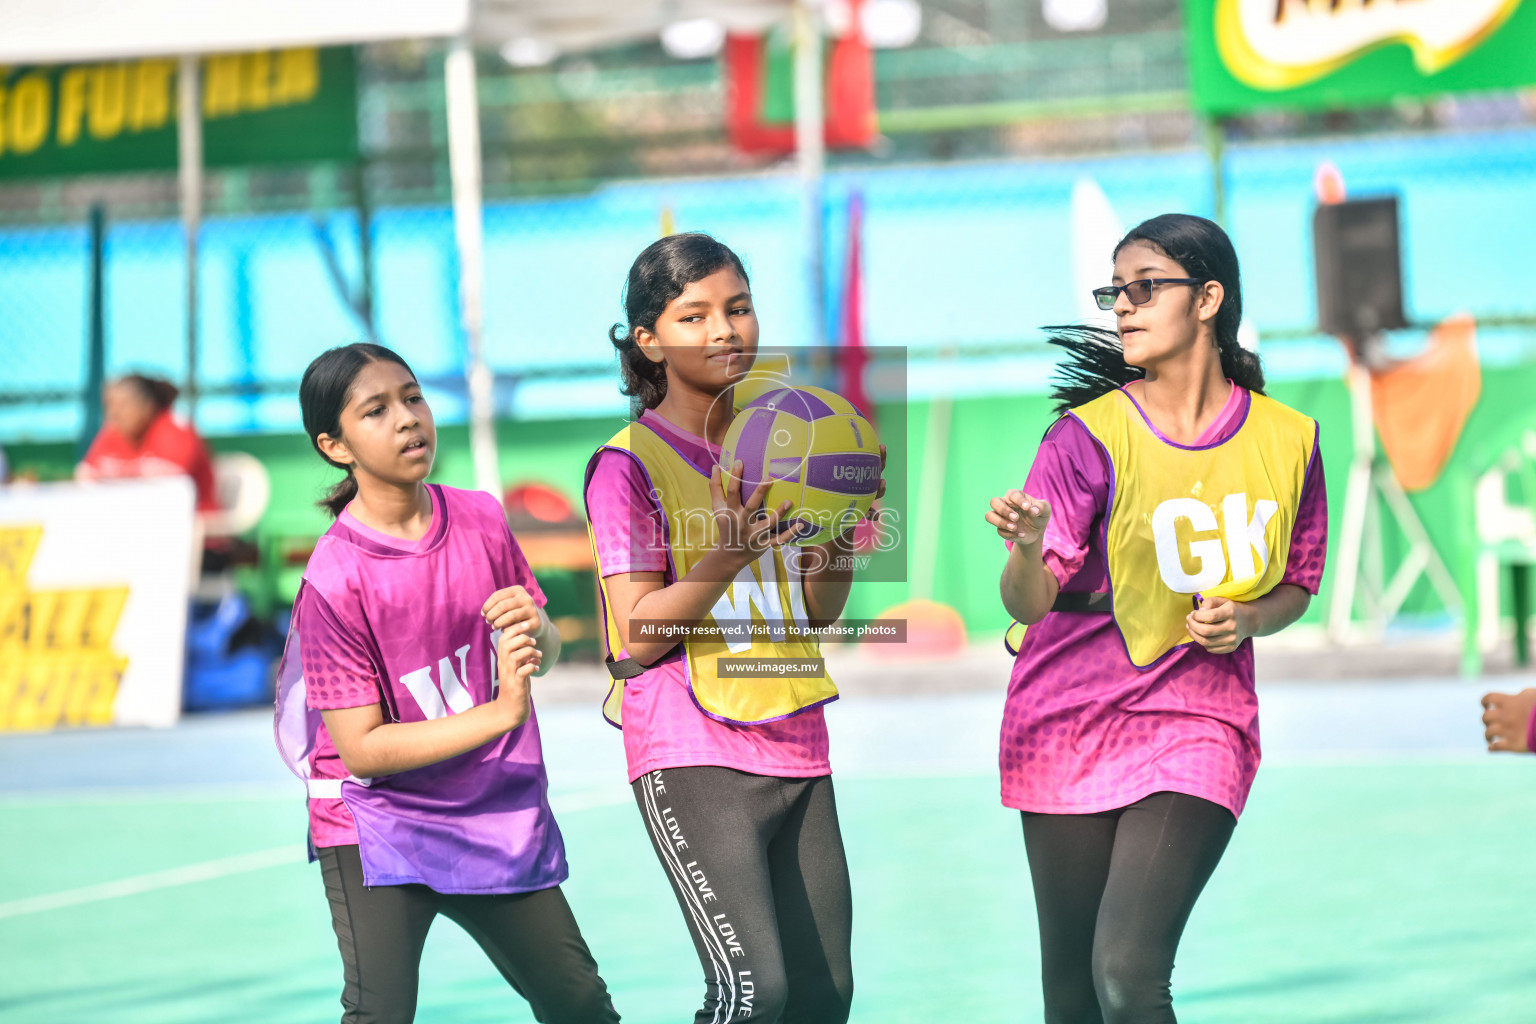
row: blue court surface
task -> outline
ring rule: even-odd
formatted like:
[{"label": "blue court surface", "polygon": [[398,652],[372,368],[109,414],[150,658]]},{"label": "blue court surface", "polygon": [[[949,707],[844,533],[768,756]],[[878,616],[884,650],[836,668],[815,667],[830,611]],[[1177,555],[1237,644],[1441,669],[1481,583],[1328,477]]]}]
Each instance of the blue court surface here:
[{"label": "blue court surface", "polygon": [[[1173,982],[1181,1022],[1496,1022],[1531,1019],[1536,998],[1536,934],[1530,853],[1536,838],[1536,759],[1483,754],[1477,697],[1488,687],[1514,691],[1536,680],[1506,677],[1482,685],[1445,679],[1261,683],[1265,763],[1233,843],[1190,922]],[[78,732],[0,738],[0,1021],[76,1023],[311,1022],[338,1019],[341,970],[317,867],[305,863],[303,792],[278,761],[264,711],[191,718],[175,729]],[[1038,944],[1018,817],[998,804],[995,758],[1005,665],[955,693],[880,694],[877,675],[829,709],[838,800],[855,885],[855,1020],[861,1022],[1010,1022],[1040,1020]],[[620,740],[589,701],[562,700],[560,669],[538,684],[548,692],[540,711],[553,796],[573,867],[566,890],[625,1020],[648,1023],[689,1021],[703,989],[690,941],[624,781]],[[418,1021],[532,1021],[531,1015],[458,926],[440,919],[426,946]]]}]

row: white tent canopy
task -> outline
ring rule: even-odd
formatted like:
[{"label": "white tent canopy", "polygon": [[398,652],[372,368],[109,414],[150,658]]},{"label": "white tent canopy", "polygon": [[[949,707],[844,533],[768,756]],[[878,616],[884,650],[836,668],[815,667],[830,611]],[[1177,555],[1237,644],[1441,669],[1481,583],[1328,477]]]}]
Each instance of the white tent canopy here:
[{"label": "white tent canopy", "polygon": [[708,17],[734,30],[755,31],[784,18],[793,0],[480,0],[259,0],[46,0],[0,0],[0,64],[36,64],[241,51],[304,45],[346,44],[408,39],[469,37],[473,44],[494,48],[516,38],[533,37],[565,50],[588,49],[655,37],[668,23]]},{"label": "white tent canopy", "polygon": [[[258,0],[0,0],[0,67],[179,55],[182,203],[187,239],[188,373],[194,384],[197,359],[196,252],[201,209],[201,132],[199,119],[186,115],[198,109],[198,56],[213,53],[431,38],[452,40],[445,70],[455,230],[459,255],[461,323],[466,337],[470,435],[476,487],[500,496],[500,483],[494,425],[493,379],[482,348],[483,247],[479,125],[473,50],[528,39],[567,52],[655,38],[667,25],[692,19],[710,18],[735,31],[759,31],[793,13],[797,39],[807,41],[824,0]],[[814,46],[796,47],[796,135],[805,194],[806,256],[815,305],[820,304],[820,182],[822,162],[821,67]]]}]

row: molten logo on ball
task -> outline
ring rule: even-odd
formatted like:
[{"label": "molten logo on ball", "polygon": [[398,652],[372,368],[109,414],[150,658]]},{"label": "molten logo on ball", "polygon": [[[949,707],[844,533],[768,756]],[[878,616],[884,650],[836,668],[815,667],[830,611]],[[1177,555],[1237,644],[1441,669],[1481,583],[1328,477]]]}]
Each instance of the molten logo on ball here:
[{"label": "molten logo on ball", "polygon": [[879,467],[863,465],[838,465],[833,467],[833,479],[836,480],[867,484],[873,482],[878,484],[879,474]]}]

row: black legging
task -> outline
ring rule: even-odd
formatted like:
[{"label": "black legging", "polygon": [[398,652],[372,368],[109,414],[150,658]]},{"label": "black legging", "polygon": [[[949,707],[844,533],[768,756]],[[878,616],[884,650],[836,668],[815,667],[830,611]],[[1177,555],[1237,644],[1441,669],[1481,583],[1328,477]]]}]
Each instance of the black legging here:
[{"label": "black legging", "polygon": [[633,782],[633,788],[650,836],[688,923],[705,976],[705,1005],[691,1017],[698,1024],[724,1021],[769,1024],[845,1024],[852,999],[850,883],[830,777],[790,778],[757,775],[722,767],[694,766],[651,771]]},{"label": "black legging", "polygon": [[512,988],[529,1001],[536,1020],[550,1024],[616,1024],[620,1020],[559,886],[518,894],[445,895],[419,884],[365,887],[358,846],[352,845],[317,850],[344,968],[343,1024],[407,1024],[415,1018],[420,958],[429,929],[438,913],[458,923],[479,944]]},{"label": "black legging", "polygon": [[1091,814],[1023,814],[1023,829],[1039,920],[1046,1024],[1164,1024],[1175,1021],[1170,985],[1177,945],[1195,902],[1223,854],[1236,823],[1233,813],[1218,804],[1186,794],[1160,792],[1121,809]]}]

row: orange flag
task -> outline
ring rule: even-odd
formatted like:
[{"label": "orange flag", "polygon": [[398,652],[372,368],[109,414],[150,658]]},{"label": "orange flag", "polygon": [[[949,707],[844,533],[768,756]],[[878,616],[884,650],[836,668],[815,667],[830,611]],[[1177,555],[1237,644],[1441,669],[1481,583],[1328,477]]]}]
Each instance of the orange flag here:
[{"label": "orange flag", "polygon": [[1427,489],[1436,480],[1455,447],[1464,426],[1480,395],[1481,378],[1475,343],[1475,320],[1469,314],[1457,314],[1440,323],[1431,333],[1427,351],[1372,375],[1372,396],[1374,417],[1383,449],[1405,491],[1411,492]]}]

